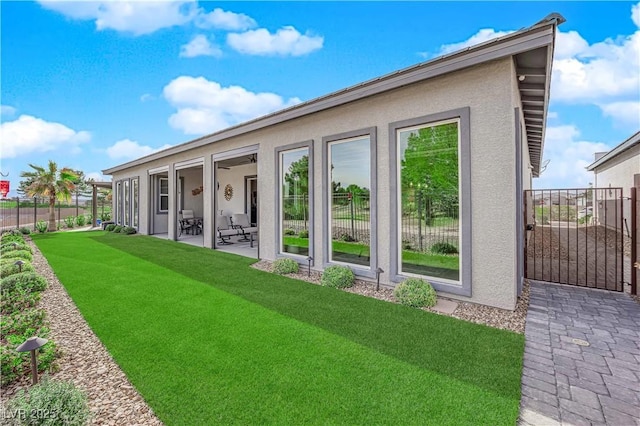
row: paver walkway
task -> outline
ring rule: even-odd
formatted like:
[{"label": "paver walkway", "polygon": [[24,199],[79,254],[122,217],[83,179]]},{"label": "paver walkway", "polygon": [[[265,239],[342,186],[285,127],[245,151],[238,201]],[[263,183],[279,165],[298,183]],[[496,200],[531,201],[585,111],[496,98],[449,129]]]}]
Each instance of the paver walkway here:
[{"label": "paver walkway", "polygon": [[577,287],[532,282],[530,289],[530,303],[526,320],[524,365],[522,380],[522,395],[519,425],[597,425],[604,424],[626,426],[640,425],[640,306],[625,294]]}]

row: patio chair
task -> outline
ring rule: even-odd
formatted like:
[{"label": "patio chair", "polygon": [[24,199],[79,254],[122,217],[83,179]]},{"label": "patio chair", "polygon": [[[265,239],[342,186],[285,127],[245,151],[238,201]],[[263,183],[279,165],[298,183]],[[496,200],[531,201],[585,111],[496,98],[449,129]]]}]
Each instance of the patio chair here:
[{"label": "patio chair", "polygon": [[233,226],[240,231],[243,237],[237,241],[250,242],[249,235],[253,233],[257,233],[259,227],[250,225],[249,219],[247,214],[233,214]]},{"label": "patio chair", "polygon": [[239,230],[232,227],[227,216],[218,215],[216,220],[217,226],[217,232],[220,244],[223,245],[234,244],[230,241],[230,237],[233,236],[239,235]]},{"label": "patio chair", "polygon": [[179,221],[180,231],[179,236],[181,236],[183,232],[194,235],[198,234],[200,230],[200,223],[194,219],[194,215],[193,210],[182,210],[179,212],[180,216]]}]

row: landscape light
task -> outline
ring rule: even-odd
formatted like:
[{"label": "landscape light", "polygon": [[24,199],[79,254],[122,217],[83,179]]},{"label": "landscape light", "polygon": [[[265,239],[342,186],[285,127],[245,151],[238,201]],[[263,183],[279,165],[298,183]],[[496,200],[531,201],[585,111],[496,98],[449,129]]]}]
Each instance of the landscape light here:
[{"label": "landscape light", "polygon": [[376,291],[379,291],[380,285],[380,274],[385,272],[384,271],[382,268],[378,267],[376,271],[377,276],[377,280]]},{"label": "landscape light", "polygon": [[19,352],[25,352],[30,351],[31,353],[32,384],[34,385],[38,383],[38,374],[37,363],[36,350],[45,345],[49,340],[35,336],[28,339],[15,349]]},{"label": "landscape light", "polygon": [[311,263],[313,260],[314,259],[310,256],[307,257],[308,265],[308,275],[310,278],[311,267]]},{"label": "landscape light", "polygon": [[14,262],[14,265],[18,266],[19,270],[19,272],[22,272],[22,266],[24,263],[24,261],[20,260],[16,260],[18,261]]}]

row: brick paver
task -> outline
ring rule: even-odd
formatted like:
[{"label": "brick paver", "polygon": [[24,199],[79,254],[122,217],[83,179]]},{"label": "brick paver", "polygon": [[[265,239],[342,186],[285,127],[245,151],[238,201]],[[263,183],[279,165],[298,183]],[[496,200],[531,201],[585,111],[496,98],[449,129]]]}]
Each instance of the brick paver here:
[{"label": "brick paver", "polygon": [[626,294],[578,287],[532,282],[530,289],[530,303],[526,321],[522,392],[519,425],[601,425],[640,426],[640,306]]}]

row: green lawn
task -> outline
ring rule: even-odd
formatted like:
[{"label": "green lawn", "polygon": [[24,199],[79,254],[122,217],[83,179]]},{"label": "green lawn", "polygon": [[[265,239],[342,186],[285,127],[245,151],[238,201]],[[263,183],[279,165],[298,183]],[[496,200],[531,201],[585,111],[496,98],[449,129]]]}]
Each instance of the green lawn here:
[{"label": "green lawn", "polygon": [[111,234],[99,231],[34,235],[36,242],[96,334],[163,422],[169,425],[180,424],[256,423],[275,424],[462,424],[513,425],[518,415],[524,337],[519,335],[266,273],[249,267],[253,260],[152,237]]}]

